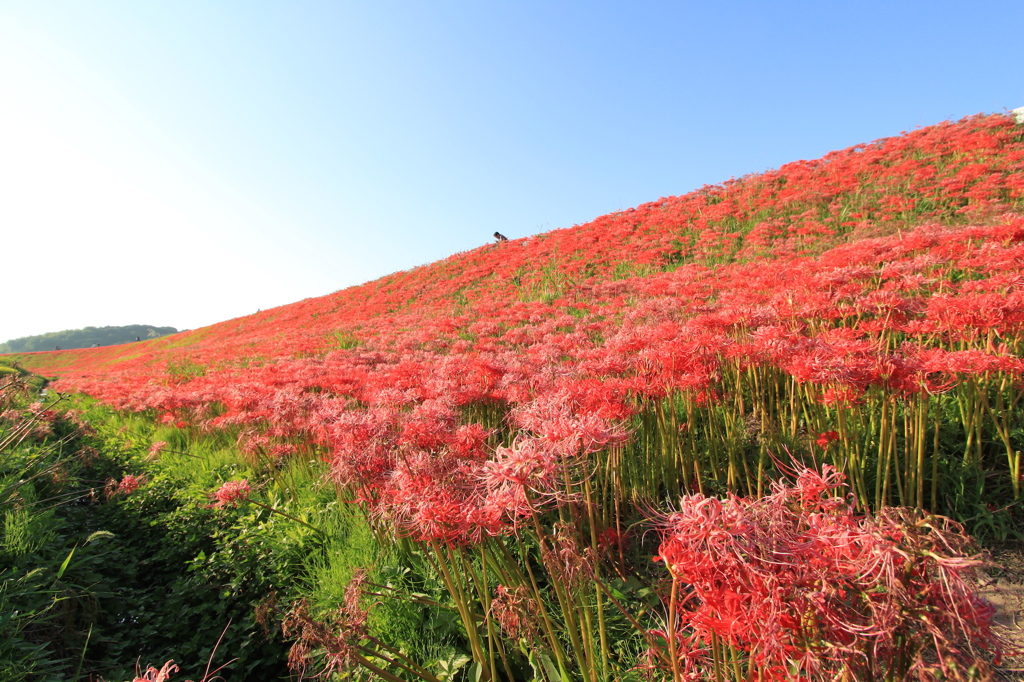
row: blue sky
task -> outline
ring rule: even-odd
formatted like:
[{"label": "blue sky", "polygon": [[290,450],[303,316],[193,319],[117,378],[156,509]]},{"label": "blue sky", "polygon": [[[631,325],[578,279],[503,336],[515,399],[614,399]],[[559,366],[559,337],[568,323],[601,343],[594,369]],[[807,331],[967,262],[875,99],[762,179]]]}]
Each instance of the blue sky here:
[{"label": "blue sky", "polygon": [[191,328],[326,293],[479,246],[496,230],[514,238],[588,221],[598,215],[948,119],[1024,106],[1023,3],[883,2],[416,2],[149,2],[0,0],[0,213],[5,299],[0,340],[76,327],[143,323]]}]

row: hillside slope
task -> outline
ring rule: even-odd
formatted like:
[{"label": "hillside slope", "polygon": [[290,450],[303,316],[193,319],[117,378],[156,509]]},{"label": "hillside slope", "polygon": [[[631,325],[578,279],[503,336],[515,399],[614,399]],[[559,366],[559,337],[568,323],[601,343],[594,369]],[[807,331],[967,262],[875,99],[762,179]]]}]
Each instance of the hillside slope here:
[{"label": "hillside slope", "polygon": [[[59,377],[56,390],[84,392],[120,409],[143,411],[163,425],[153,456],[170,441],[199,467],[208,463],[188,450],[193,439],[216,433],[242,449],[247,479],[224,468],[218,506],[267,494],[259,509],[278,509],[267,491],[289,466],[326,468],[326,489],[347,509],[358,508],[383,544],[391,541],[412,588],[434,584],[461,624],[457,639],[482,680],[552,678],[634,680],[639,669],[675,679],[934,679],[999,659],[988,606],[972,593],[968,541],[951,516],[988,541],[1022,533],[1024,421],[1024,127],[998,114],[945,123],[606,216],[585,225],[485,247],[357,287],[189,332],[126,347],[18,355],[23,365]],[[361,634],[360,574],[315,617],[301,601],[283,616],[300,669],[314,649],[335,656],[351,640],[376,661],[393,661],[401,649]],[[403,670],[450,670],[424,651]],[[367,581],[375,602],[392,582],[381,574]],[[379,664],[355,660],[379,675]]]},{"label": "hillside slope", "polygon": [[[347,456],[362,457],[371,438],[378,447],[419,446],[429,452],[463,451],[480,459],[503,438],[581,439],[591,446],[623,441],[635,420],[669,398],[674,419],[703,426],[689,441],[691,459],[703,451],[729,453],[729,466],[712,468],[721,484],[733,489],[761,490],[767,457],[784,449],[814,449],[806,434],[843,433],[842,458],[885,457],[873,411],[894,397],[921,399],[925,410],[945,410],[944,395],[956,384],[968,391],[960,405],[969,461],[1000,456],[1018,494],[1020,455],[1009,424],[969,416],[992,408],[971,386],[974,376],[1002,373],[1004,394],[983,397],[1016,405],[1022,311],[1021,210],[1024,199],[1024,128],[998,114],[946,123],[649,204],[536,237],[491,245],[360,286],[201,329],[126,347],[19,356],[26,367],[61,376],[58,389],[85,392],[121,408],[154,410],[167,421],[241,426],[256,449],[285,453],[300,447],[324,448],[343,470]],[[857,481],[861,498],[884,504],[896,493],[880,470]],[[665,470],[671,485],[702,485],[695,460]],[[903,503],[924,503],[924,472],[912,481],[909,466],[898,494]],[[840,407],[863,409],[857,437]],[[679,450],[679,433],[665,433],[663,447]],[[746,440],[737,446],[738,420],[746,420]],[[789,389],[797,392],[786,405],[777,403]],[[929,476],[933,499],[938,472]]]},{"label": "hillside slope", "polygon": [[1024,136],[1011,117],[995,115],[945,123],[830,154],[819,160],[790,163],[777,170],[741,178],[596,219],[590,223],[456,254],[445,260],[351,288],[129,348],[26,356],[25,364],[46,373],[98,379],[109,372],[131,372],[155,379],[184,359],[204,367],[226,367],[286,357],[320,355],[356,342],[374,350],[394,347],[403,329],[415,329],[439,343],[466,331],[473,321],[512,305],[551,312],[591,298],[591,288],[612,281],[623,281],[671,270],[685,264],[706,267],[821,253],[830,247],[864,238],[893,234],[924,223],[962,225],[1024,206]]}]

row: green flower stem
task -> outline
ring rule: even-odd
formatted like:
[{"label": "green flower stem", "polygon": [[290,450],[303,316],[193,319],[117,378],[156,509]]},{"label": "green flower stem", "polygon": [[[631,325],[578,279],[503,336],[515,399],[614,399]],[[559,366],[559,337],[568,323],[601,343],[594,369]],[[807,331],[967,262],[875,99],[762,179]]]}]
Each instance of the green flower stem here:
[{"label": "green flower stem", "polygon": [[294,521],[312,530],[325,539],[327,536],[323,531],[307,522],[300,519],[281,510],[251,499],[248,501],[255,505]]}]

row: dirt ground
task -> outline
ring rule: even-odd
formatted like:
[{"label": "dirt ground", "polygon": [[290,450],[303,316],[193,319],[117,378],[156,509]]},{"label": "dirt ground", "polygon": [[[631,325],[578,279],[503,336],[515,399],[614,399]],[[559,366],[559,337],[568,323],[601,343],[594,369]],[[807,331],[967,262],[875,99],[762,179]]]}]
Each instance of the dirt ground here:
[{"label": "dirt ground", "polygon": [[988,548],[994,565],[982,572],[979,586],[981,594],[995,605],[997,611],[995,619],[997,632],[1005,638],[1008,650],[1016,650],[1017,655],[1005,656],[1001,665],[996,668],[995,679],[1001,681],[1024,681],[1024,541]]}]

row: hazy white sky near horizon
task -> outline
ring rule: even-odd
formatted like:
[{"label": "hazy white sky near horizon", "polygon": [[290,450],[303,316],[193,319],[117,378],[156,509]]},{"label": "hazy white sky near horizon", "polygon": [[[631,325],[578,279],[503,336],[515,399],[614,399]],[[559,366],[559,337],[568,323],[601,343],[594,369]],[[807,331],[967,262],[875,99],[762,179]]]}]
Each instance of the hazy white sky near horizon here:
[{"label": "hazy white sky near horizon", "polygon": [[1024,23],[1024,3],[995,1],[969,7],[955,2],[638,2],[268,2],[0,1],[0,276],[5,294],[0,340],[84,326],[151,324],[191,328],[333,291],[482,245],[496,229],[513,238],[588,221],[598,215],[939,121],[1024,106],[1024,77],[1018,30]]}]

